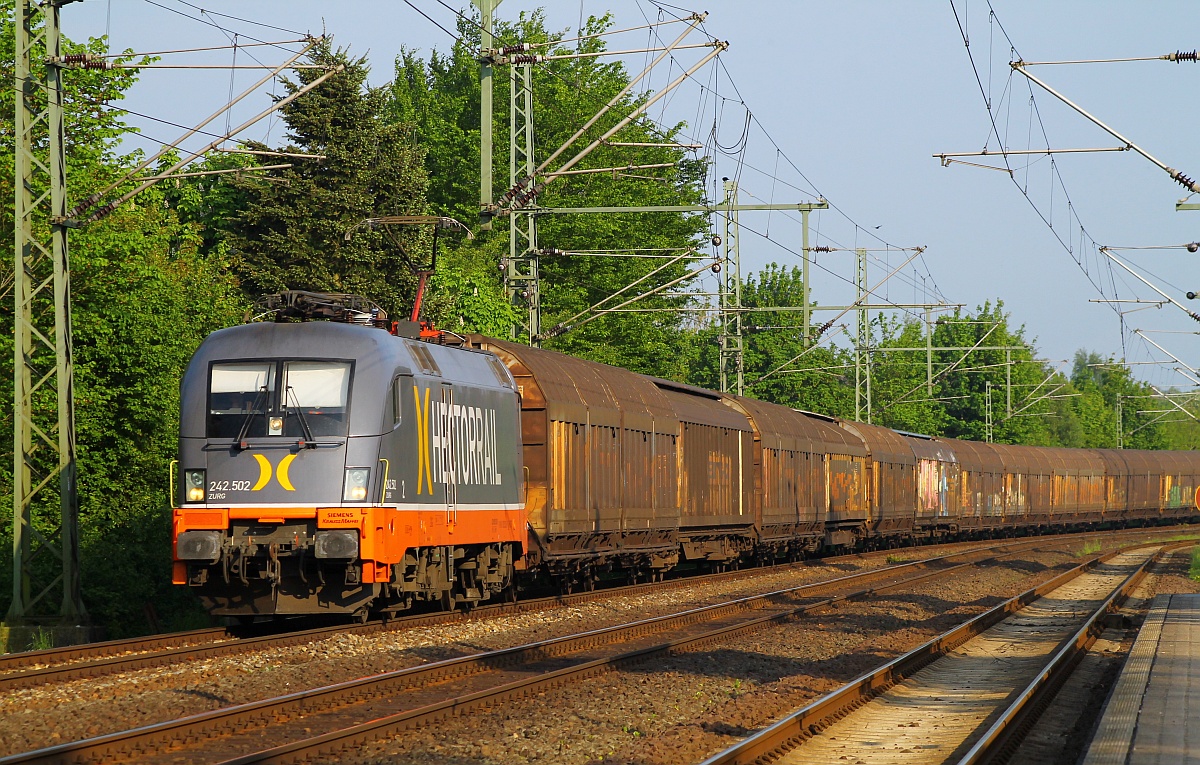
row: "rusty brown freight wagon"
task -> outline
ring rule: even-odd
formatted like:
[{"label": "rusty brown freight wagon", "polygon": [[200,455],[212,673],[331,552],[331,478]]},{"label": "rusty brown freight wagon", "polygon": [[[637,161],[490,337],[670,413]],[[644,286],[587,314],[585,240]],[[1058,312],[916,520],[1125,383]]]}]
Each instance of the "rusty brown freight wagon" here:
[{"label": "rusty brown freight wagon", "polygon": [[1192,515],[1197,507],[1196,487],[1200,484],[1197,478],[1197,465],[1200,460],[1200,452],[1173,452],[1138,450],[1123,450],[1118,452],[1128,466],[1127,493],[1127,517],[1148,520]]},{"label": "rusty brown freight wagon", "polygon": [[824,470],[827,500],[825,528],[825,546],[832,548],[849,548],[867,543],[869,518],[868,451],[860,436],[840,426],[838,418],[797,410],[801,415],[820,425],[827,441],[834,446],[825,456]]},{"label": "rusty brown freight wagon", "polygon": [[1003,486],[1004,466],[1003,461],[991,444],[953,439],[940,439],[953,450],[959,462],[959,479],[957,487],[952,487],[951,492],[956,499],[959,528],[963,530],[985,530],[1003,527]]},{"label": "rusty brown freight wagon", "polygon": [[868,533],[885,544],[895,540],[912,536],[916,512],[916,458],[907,440],[895,431],[875,425],[839,420],[840,426],[860,438],[866,447],[868,454],[867,495],[869,511]]},{"label": "rusty brown freight wagon", "polygon": [[1005,516],[1007,524],[1017,526],[1036,526],[1049,524],[1052,520],[1053,500],[1053,480],[1055,460],[1045,449],[1010,445],[994,445],[993,449],[1002,456],[1005,466],[1004,489]]},{"label": "rusty brown freight wagon", "polygon": [[677,562],[680,513],[679,473],[682,456],[679,446],[680,422],[667,395],[650,379],[625,370],[519,344],[485,338],[473,338],[474,344],[496,353],[512,371],[520,390],[529,522],[538,560],[560,576],[588,581],[595,568],[618,564],[631,571],[650,574],[673,566]]},{"label": "rusty brown freight wagon", "polygon": [[[788,408],[744,397],[726,396],[725,403],[748,418],[753,428],[754,506],[758,534],[759,556],[766,559],[793,558],[802,553],[819,549],[826,541],[826,522],[832,506],[836,522],[857,524],[861,533],[865,518],[865,484],[862,479],[865,450],[859,439],[827,420]],[[839,480],[831,482],[829,475],[831,461],[839,468]]]},{"label": "rusty brown freight wagon", "polygon": [[1088,450],[1059,448],[1045,450],[1055,463],[1055,471],[1053,479],[1053,501],[1052,522],[1057,528],[1074,527],[1102,520],[1104,505],[1104,462]]},{"label": "rusty brown freight wagon", "polygon": [[957,529],[959,505],[956,494],[960,479],[960,469],[957,456],[949,443],[943,440],[915,434],[902,433],[916,459],[915,479],[916,491],[915,521],[914,530],[919,535],[936,538],[951,534]]},{"label": "rusty brown freight wagon", "polygon": [[679,422],[679,484],[680,501],[679,540],[684,559],[703,560],[724,564],[754,550],[755,542],[753,432],[747,417],[725,405],[719,393],[664,380],[655,380]]}]

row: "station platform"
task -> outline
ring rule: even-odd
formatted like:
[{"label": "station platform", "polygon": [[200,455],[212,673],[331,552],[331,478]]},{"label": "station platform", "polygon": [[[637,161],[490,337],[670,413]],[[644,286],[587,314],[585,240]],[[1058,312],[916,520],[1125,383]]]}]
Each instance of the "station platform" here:
[{"label": "station platform", "polygon": [[1087,765],[1200,765],[1200,594],[1178,594],[1156,596],[1114,688],[1083,763]]}]

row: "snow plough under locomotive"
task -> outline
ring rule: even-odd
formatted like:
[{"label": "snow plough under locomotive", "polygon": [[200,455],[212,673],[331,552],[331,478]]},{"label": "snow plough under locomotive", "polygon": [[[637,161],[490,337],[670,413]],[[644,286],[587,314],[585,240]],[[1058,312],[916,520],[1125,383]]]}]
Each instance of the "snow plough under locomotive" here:
[{"label": "snow plough under locomotive", "polygon": [[923,541],[1170,522],[1196,518],[1200,452],[1065,449],[998,445],[914,435],[715,392],[505,341],[426,330],[414,322],[391,322],[376,306],[353,296],[285,292],[266,301],[270,321],[255,321],[213,333],[198,349],[182,381],[180,457],[174,469],[174,582],[194,589],[214,614],[239,616],[397,611],[422,600],[450,607],[502,598],[537,576],[564,588],[589,587],[601,574],[645,581],[689,562],[709,569],[798,558],[827,549],[853,550]]}]

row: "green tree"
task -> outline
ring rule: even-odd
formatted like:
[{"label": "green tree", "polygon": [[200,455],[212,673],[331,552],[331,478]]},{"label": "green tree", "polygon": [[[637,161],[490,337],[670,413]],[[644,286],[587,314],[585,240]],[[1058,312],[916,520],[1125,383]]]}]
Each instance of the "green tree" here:
[{"label": "green tree", "polygon": [[197,232],[180,223],[159,190],[151,190],[106,220],[72,234],[77,410],[80,473],[81,555],[84,598],[95,619],[113,635],[150,630],[149,615],[155,613],[166,628],[196,608],[187,591],[170,585],[171,525],[168,467],[177,452],[179,419],[178,383],[193,352],[208,333],[237,322],[244,306],[223,262],[199,255]]},{"label": "green tree", "polygon": [[[831,415],[853,416],[853,379],[846,354],[839,349],[822,346],[807,350],[802,337],[802,313],[795,308],[803,303],[803,284],[799,268],[769,264],[765,269],[745,279],[742,288],[742,304],[747,310],[743,317],[745,391],[747,396],[799,409]],[[696,331],[694,344],[699,350],[699,356],[688,377],[690,383],[716,389],[719,385],[719,326],[713,323]],[[793,310],[769,311],[774,307],[785,307]]]},{"label": "green tree", "polygon": [[1167,391],[1191,416],[1181,414],[1173,420],[1162,425],[1163,435],[1167,444],[1166,448],[1180,450],[1193,450],[1200,449],[1200,422],[1195,418],[1200,418],[1200,402],[1196,401],[1194,391],[1190,391],[1191,395],[1184,397],[1184,392],[1173,388]]},{"label": "green tree", "polygon": [[871,379],[873,399],[880,404],[873,406],[876,422],[896,429],[934,435],[944,434],[950,421],[945,401],[941,399],[942,386],[939,379],[930,389],[925,352],[907,350],[888,352],[889,348],[919,348],[925,345],[925,326],[923,322],[909,321],[899,323],[880,317],[873,322],[878,338],[873,344]]},{"label": "green tree", "polygon": [[[543,329],[562,323],[571,328],[545,342],[548,347],[639,371],[679,379],[686,375],[695,352],[684,331],[688,322],[674,310],[691,304],[685,275],[697,266],[690,255],[650,276],[664,260],[628,257],[630,249],[662,254],[685,252],[698,246],[709,225],[703,216],[672,214],[542,216],[539,221],[539,246],[569,253],[598,250],[627,257],[574,254],[541,257]],[[412,123],[426,152],[425,165],[430,176],[429,203],[434,210],[470,223],[478,216],[479,119],[478,63],[472,51],[479,45],[478,27],[464,20],[458,27],[462,40],[447,55],[434,51],[426,61],[406,49],[396,61],[396,76],[390,91],[389,113],[396,122]],[[603,146],[590,154],[579,169],[645,164],[671,164],[664,172],[565,176],[551,183],[537,200],[539,205],[576,207],[703,203],[706,165],[676,147],[635,148]],[[538,160],[563,144],[590,116],[627,85],[631,77],[621,64],[596,58],[544,62],[534,68],[533,93]],[[495,282],[499,274],[497,267],[507,250],[508,218],[503,216],[471,246],[487,257],[462,259],[447,266],[461,273],[451,279],[449,271],[433,282],[434,294],[451,284]],[[506,68],[497,66],[494,125],[497,199],[507,190],[509,85]],[[497,25],[497,44],[551,43],[566,36],[546,30],[544,15],[539,12]],[[646,279],[623,298],[679,280],[669,289],[630,305],[654,312],[608,314],[593,320],[587,309],[642,277]],[[624,142],[669,143],[677,139],[680,127],[661,131],[645,120],[635,120],[613,139]],[[566,160],[636,106],[636,97],[626,97],[563,155]],[[592,35],[611,26],[610,17],[590,18],[581,32]],[[602,37],[581,41],[579,51],[592,54],[604,50]],[[575,48],[551,45],[547,53],[575,52]],[[499,317],[505,310],[495,305],[485,313]],[[449,319],[471,325],[462,315]],[[486,299],[504,299],[497,291]]]},{"label": "green tree", "polygon": [[[429,234],[414,228],[400,230],[357,227],[365,219],[388,215],[413,215],[426,213],[424,156],[409,125],[382,118],[387,98],[385,90],[367,87],[368,68],[363,58],[355,59],[325,42],[310,55],[313,62],[338,70],[314,89],[281,108],[288,132],[287,152],[321,155],[324,160],[293,159],[294,167],[231,179],[235,191],[226,199],[239,205],[223,226],[230,249],[232,267],[249,297],[287,289],[350,292],[370,297],[395,314],[403,314],[411,303],[413,283],[412,267],[420,258]],[[323,75],[323,69],[303,69],[284,84],[289,95]]]},{"label": "green tree", "polygon": [[[985,440],[989,383],[991,388],[991,416],[993,424],[993,440],[998,443],[1049,445],[1054,443],[1045,417],[1032,415],[1045,411],[1046,399],[1041,403],[1032,403],[1047,392],[1045,386],[1038,387],[1046,375],[1045,365],[1034,358],[1035,353],[1032,343],[1026,339],[1023,327],[1013,328],[1000,300],[979,307],[973,315],[957,311],[951,316],[938,319],[934,332],[934,372],[938,385],[935,395],[942,398],[947,417],[943,435],[981,441]],[[1010,378],[1013,407],[1011,417],[1006,409]],[[938,347],[962,350],[937,350]]]},{"label": "green tree", "polygon": [[[1128,366],[1085,350],[1079,350],[1076,354],[1070,379],[1073,392],[1080,394],[1071,401],[1073,411],[1079,422],[1080,438],[1077,445],[1092,448],[1111,448],[1116,446],[1116,434],[1119,427],[1122,432],[1124,448],[1147,449],[1167,449],[1168,441],[1160,417],[1150,410],[1170,409],[1171,405],[1162,400],[1149,385],[1135,380]],[[1118,401],[1122,412],[1118,419]]]}]

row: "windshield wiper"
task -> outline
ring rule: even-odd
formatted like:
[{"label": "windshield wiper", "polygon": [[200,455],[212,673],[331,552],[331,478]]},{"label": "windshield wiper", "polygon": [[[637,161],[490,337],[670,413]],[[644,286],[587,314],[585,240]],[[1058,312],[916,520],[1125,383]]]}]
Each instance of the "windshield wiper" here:
[{"label": "windshield wiper", "polygon": [[302,428],[305,440],[308,444],[314,441],[313,435],[301,407],[295,394],[293,386],[287,386],[287,395],[293,403],[297,416]]},{"label": "windshield wiper", "polygon": [[244,444],[244,440],[250,427],[253,417],[257,414],[261,414],[260,406],[268,393],[267,386],[262,386],[243,422],[234,443],[240,446]]}]

